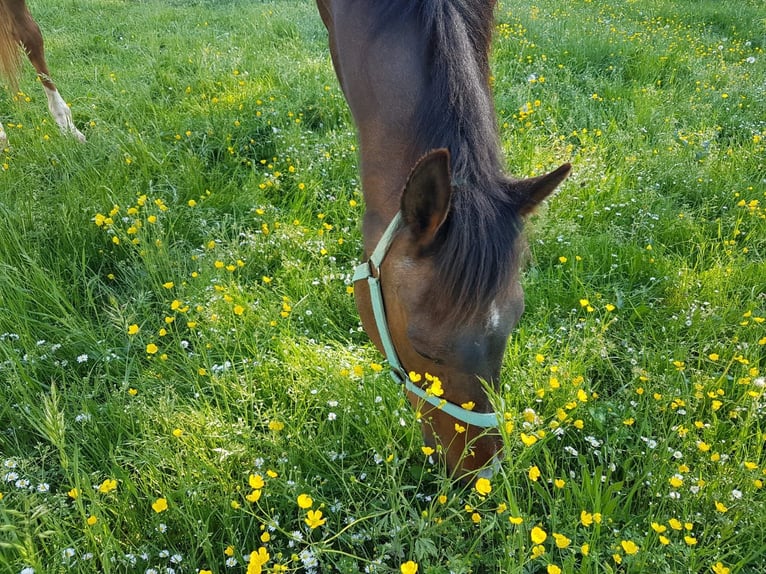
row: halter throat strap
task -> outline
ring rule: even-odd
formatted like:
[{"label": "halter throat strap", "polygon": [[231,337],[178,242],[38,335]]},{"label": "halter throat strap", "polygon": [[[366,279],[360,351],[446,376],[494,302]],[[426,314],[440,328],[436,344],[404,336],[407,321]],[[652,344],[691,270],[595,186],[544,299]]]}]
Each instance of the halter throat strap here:
[{"label": "halter throat strap", "polygon": [[412,382],[408,374],[401,363],[395,348],[388,326],[380,281],[380,267],[397,231],[400,227],[402,219],[401,211],[397,213],[389,224],[368,260],[355,267],[353,282],[366,280],[368,284],[375,322],[384,352],[390,367],[390,376],[396,383],[404,386],[406,390],[413,393],[421,399],[463,423],[483,428],[492,428],[499,425],[497,412],[481,413],[472,411],[453,403],[430,394]]}]

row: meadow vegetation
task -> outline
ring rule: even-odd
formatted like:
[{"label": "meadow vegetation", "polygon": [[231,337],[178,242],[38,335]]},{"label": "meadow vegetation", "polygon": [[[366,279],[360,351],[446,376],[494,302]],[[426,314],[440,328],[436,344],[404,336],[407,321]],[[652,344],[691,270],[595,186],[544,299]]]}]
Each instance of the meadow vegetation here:
[{"label": "meadow vegetation", "polygon": [[499,475],[471,486],[453,484],[423,444],[415,414],[390,380],[383,360],[359,327],[349,276],[361,253],[360,219],[363,212],[354,130],[330,63],[325,31],[311,1],[35,0],[29,3],[46,36],[49,64],[88,144],[62,137],[45,111],[45,97],[27,65],[17,93],[0,92],[0,112],[12,146],[0,151],[0,571],[15,574],[60,572],[221,573],[294,572],[755,574],[766,570],[766,57],[766,11],[761,0],[502,1],[498,8],[493,58],[493,84],[502,143],[511,173],[529,177],[571,160],[574,175],[528,224],[530,259],[524,276],[527,309],[509,344],[496,405],[502,405],[507,452]]}]

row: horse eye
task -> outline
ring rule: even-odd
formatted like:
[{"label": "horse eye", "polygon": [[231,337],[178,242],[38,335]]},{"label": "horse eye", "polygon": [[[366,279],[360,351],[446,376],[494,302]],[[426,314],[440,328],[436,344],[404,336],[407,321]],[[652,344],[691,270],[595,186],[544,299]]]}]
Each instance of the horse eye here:
[{"label": "horse eye", "polygon": [[416,353],[425,359],[430,361],[434,363],[435,364],[440,365],[444,362],[441,359],[435,358],[425,353],[424,353],[413,347]]}]

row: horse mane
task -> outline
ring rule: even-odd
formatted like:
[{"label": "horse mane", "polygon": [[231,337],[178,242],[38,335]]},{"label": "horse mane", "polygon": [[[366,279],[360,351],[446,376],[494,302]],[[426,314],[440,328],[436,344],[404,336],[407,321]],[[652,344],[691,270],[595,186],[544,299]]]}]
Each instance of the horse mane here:
[{"label": "horse mane", "polygon": [[388,20],[376,20],[387,28],[398,18],[419,18],[418,27],[426,36],[429,77],[425,98],[419,104],[419,123],[415,132],[419,154],[438,148],[447,148],[450,152],[453,183],[452,203],[450,213],[438,236],[438,249],[434,251],[438,286],[448,297],[433,297],[449,307],[439,311],[454,320],[465,319],[484,309],[508,283],[518,267],[521,224],[516,198],[512,194],[512,180],[504,174],[493,100],[489,83],[489,51],[494,20],[494,0],[388,0],[380,17]]}]

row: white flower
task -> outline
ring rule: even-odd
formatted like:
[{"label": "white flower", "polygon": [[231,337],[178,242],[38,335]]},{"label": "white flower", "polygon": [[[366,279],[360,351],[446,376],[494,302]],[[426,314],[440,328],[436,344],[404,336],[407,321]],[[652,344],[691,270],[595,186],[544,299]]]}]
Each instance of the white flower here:
[{"label": "white flower", "polygon": [[329,421],[333,421],[336,420],[337,416],[336,413],[332,412],[331,411],[328,415],[328,419]]},{"label": "white flower", "polygon": [[564,447],[564,451],[571,455],[572,456],[578,456],[578,451],[573,447],[569,445],[568,445]]},{"label": "white flower", "polygon": [[83,363],[87,362],[89,358],[87,354],[80,354],[76,359],[78,363]]},{"label": "white flower", "polygon": [[30,567],[24,567],[20,572],[20,574],[35,574],[35,572],[34,568]]}]

